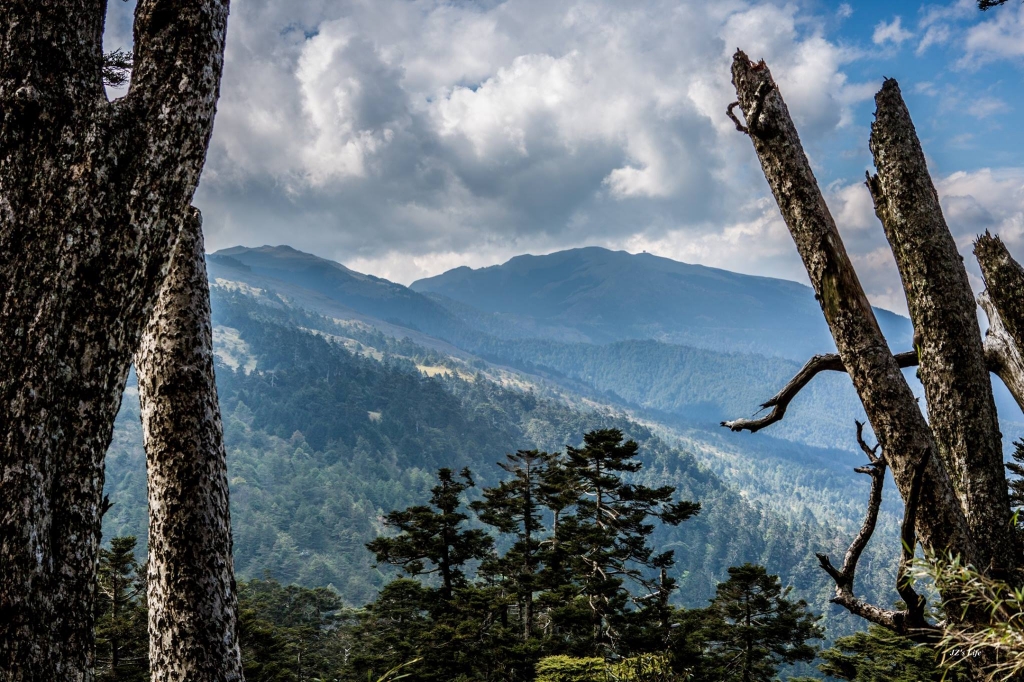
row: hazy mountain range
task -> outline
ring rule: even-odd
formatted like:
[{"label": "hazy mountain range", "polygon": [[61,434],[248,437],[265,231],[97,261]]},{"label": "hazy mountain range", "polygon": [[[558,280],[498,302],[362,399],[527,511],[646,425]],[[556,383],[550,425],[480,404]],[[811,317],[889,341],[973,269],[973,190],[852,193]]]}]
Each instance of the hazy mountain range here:
[{"label": "hazy mountain range", "polygon": [[[764,563],[829,616],[834,633],[857,625],[828,606],[829,582],[817,567],[814,551],[842,553],[862,517],[868,481],[851,470],[863,460],[854,441],[853,420],[864,416],[846,375],[819,376],[794,403],[784,421],[758,434],[728,432],[718,421],[748,414],[787,381],[809,355],[834,348],[811,289],[800,284],[594,248],[515,258],[503,265],[475,270],[460,268],[406,287],[285,246],[228,249],[209,255],[218,380],[229,457],[236,563],[241,577],[272,575],[285,582],[335,586],[354,604],[364,603],[386,579],[362,545],[382,530],[381,516],[389,510],[424,502],[435,468],[471,466],[483,485],[494,482],[500,457],[518,448],[556,449],[579,442],[587,429],[615,425],[642,443],[650,483],[670,484],[705,507],[699,518],[660,536],[659,542],[679,554],[681,601],[702,604],[729,566],[748,561]],[[135,388],[129,385],[108,459],[106,490],[115,504],[104,520],[104,536],[129,533],[145,537],[145,470]],[[898,547],[896,528],[901,506],[893,491],[886,498],[861,587],[885,602]],[[886,311],[876,311],[893,348],[909,348],[910,321]]]}]

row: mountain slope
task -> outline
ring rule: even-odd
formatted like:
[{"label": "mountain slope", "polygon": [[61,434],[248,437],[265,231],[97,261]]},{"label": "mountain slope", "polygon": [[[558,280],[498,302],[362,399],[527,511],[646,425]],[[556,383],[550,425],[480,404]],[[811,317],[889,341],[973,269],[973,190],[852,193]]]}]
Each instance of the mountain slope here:
[{"label": "mountain slope", "polygon": [[436,302],[408,288],[381,278],[356,272],[336,262],[328,260],[284,246],[265,246],[257,248],[237,247],[221,250],[207,257],[212,268],[211,277],[225,276],[229,279],[252,283],[254,279],[269,283],[277,290],[283,282],[320,295],[355,312],[380,320],[427,332],[434,335],[449,335],[465,331],[465,326],[458,318]]},{"label": "mountain slope", "polygon": [[[811,288],[790,281],[739,274],[719,269],[682,263],[645,253],[635,254],[589,246],[542,256],[520,255],[501,265],[478,269],[460,267],[438,276],[419,280],[410,285],[412,290],[441,296],[532,328],[537,337],[598,343],[631,339],[651,339],[698,347],[776,355],[802,361],[813,354],[835,349]],[[900,349],[909,348],[912,334],[908,320],[887,311],[876,309],[876,314],[891,343]]]},{"label": "mountain slope", "polygon": [[[538,447],[551,450],[578,443],[587,430],[617,426],[639,442],[646,461],[643,480],[651,484],[676,486],[683,498],[699,500],[705,507],[700,516],[676,529],[659,529],[658,546],[676,550],[683,602],[703,605],[729,566],[748,561],[764,562],[818,606],[825,606],[829,581],[817,569],[813,551],[839,551],[844,538],[812,517],[791,520],[746,501],[687,453],[670,446],[645,426],[605,410],[582,410],[526,392],[507,389],[428,349],[388,338],[361,325],[338,323],[285,305],[267,292],[260,298],[223,283],[212,288],[218,380],[229,460],[236,563],[240,577],[259,577],[267,573],[283,581],[336,586],[350,603],[363,604],[386,579],[362,545],[382,530],[381,517],[384,512],[425,500],[436,468],[472,466],[480,485],[493,485],[501,474],[495,463],[514,449]],[[128,532],[145,538],[145,473],[136,390],[128,389],[108,459],[106,492],[115,504],[104,520],[105,537]]]}]

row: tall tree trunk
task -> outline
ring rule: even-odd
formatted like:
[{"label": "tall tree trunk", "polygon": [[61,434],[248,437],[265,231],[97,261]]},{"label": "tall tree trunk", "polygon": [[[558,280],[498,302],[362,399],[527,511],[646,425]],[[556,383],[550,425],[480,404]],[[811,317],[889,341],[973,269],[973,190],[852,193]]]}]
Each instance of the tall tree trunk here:
[{"label": "tall tree trunk", "polygon": [[135,74],[127,97],[108,103],[102,84],[102,35],[106,3],[101,0],[5,0],[0,6],[0,280],[0,481],[0,680],[76,682],[93,679],[93,605],[100,526],[103,467],[130,362],[151,309],[176,236],[176,220],[189,204],[201,171],[211,131],[221,72],[228,0],[140,0],[136,10]]},{"label": "tall tree trunk", "polygon": [[753,63],[739,50],[733,61],[733,80],[757,156],[803,261],[843,363],[852,380],[904,499],[909,498],[917,470],[921,471],[921,512],[916,520],[918,538],[927,547],[940,551],[953,550],[969,562],[975,562],[978,553],[949,475],[940,458],[933,434],[884,338],[805,155],[792,119],[765,62]]},{"label": "tall tree trunk", "polygon": [[977,315],[977,306],[960,254],[945,221],[913,123],[895,80],[888,79],[876,96],[876,118],[871,127],[870,146],[878,173],[867,181],[875,206],[898,266],[915,332],[915,348],[919,357],[919,375],[925,390],[930,426],[936,441],[939,457],[949,473],[978,551],[979,566],[1006,575],[1013,565],[1016,555],[999,428]]},{"label": "tall tree trunk", "polygon": [[181,232],[154,311],[145,330],[136,359],[148,471],[149,519],[148,601],[150,638],[150,664],[153,682],[231,682],[243,679],[237,635],[237,603],[233,566],[225,447],[215,381],[209,296],[200,213],[192,208],[183,218]]}]

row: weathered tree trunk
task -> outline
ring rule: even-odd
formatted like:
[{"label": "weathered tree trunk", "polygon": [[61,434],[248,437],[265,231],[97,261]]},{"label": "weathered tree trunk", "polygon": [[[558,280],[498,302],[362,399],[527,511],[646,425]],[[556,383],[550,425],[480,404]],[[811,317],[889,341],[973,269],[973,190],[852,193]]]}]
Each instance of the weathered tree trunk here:
[{"label": "weathered tree trunk", "polygon": [[978,565],[1005,575],[1013,565],[1016,555],[999,428],[977,315],[977,306],[961,257],[945,221],[916,132],[896,81],[888,78],[876,97],[876,118],[871,127],[870,146],[878,173],[867,180],[875,206],[898,266],[915,332],[915,349],[919,355],[919,375],[925,390],[930,427],[938,447],[938,454],[952,480],[976,546]]},{"label": "weathered tree trunk", "polygon": [[908,499],[918,468],[922,477],[920,508],[927,511],[916,518],[917,534],[924,546],[938,550],[953,550],[972,563],[978,554],[951,481],[941,461],[933,435],[882,334],[815,179],[786,106],[765,63],[752,64],[744,53],[738,51],[733,61],[733,80],[751,139],[767,179],[799,251],[844,365],[854,384],[903,498]]},{"label": "weathered tree trunk", "polygon": [[981,269],[989,297],[1002,322],[1007,335],[1016,345],[1018,349],[1024,349],[1024,268],[1013,259],[999,237],[987,233],[976,240],[974,252]]},{"label": "weathered tree trunk", "polygon": [[[835,602],[881,625],[928,639],[936,627],[924,621],[921,600],[902,577],[919,538],[926,550],[953,555],[987,573],[1004,576],[1017,569],[1020,556],[1011,527],[1007,486],[1002,464],[1000,436],[988,371],[1000,373],[1022,406],[1021,352],[1016,330],[1024,328],[1024,271],[997,245],[982,237],[977,248],[991,298],[982,299],[993,325],[983,345],[973,297],[959,253],[945,223],[914,128],[895,81],[887,81],[875,99],[878,107],[870,143],[878,173],[867,182],[900,271],[915,331],[915,359],[901,353],[899,362],[889,351],[814,178],[785,105],[765,63],[754,64],[739,50],[733,62],[733,78],[740,101],[727,109],[738,129],[750,135],[767,179],[798,248],[839,351],[839,358],[817,356],[766,406],[776,408],[766,418],[722,423],[734,429],[756,430],[781,419],[792,396],[819,370],[847,370],[864,406],[906,506],[902,537],[904,546],[896,588],[909,607],[898,613],[863,604],[850,590],[861,537],[873,526],[872,510],[841,571],[835,569],[824,555],[818,558],[837,584]],[[965,609],[953,587],[945,592],[947,624],[959,621],[984,626],[989,620],[984,609]],[[928,402],[930,423],[926,422],[899,368],[918,363]],[[966,661],[971,674],[980,679],[995,660],[992,651]],[[745,126],[731,112],[740,105],[748,121]]]},{"label": "weathered tree trunk", "polygon": [[148,471],[149,529],[148,595],[151,679],[155,682],[229,682],[243,680],[237,634],[237,603],[233,570],[226,459],[215,381],[209,297],[200,214],[193,208],[186,215],[154,312],[145,330],[136,359]]},{"label": "weathered tree trunk", "polygon": [[93,610],[105,451],[109,444],[128,369],[176,238],[176,220],[190,203],[206,153],[219,86],[228,6],[227,0],[140,0],[135,15],[135,72],[129,95],[114,103],[107,102],[102,83],[102,39],[105,3],[100,0],[7,0],[0,5],[0,308],[0,498],[0,680],[80,681],[93,679]]},{"label": "weathered tree trunk", "polygon": [[978,304],[985,312],[990,323],[985,335],[984,345],[987,364],[990,371],[998,376],[1011,393],[1020,409],[1024,413],[1024,358],[1021,354],[1021,346],[1017,345],[1007,330],[1000,315],[987,291],[978,296]]}]

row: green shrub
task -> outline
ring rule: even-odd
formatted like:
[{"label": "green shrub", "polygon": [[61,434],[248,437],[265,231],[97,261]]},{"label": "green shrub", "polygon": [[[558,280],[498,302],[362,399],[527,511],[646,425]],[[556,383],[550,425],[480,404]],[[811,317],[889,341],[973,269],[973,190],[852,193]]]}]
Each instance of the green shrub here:
[{"label": "green shrub", "polygon": [[537,663],[536,670],[537,675],[536,682],[590,682],[607,679],[606,662],[601,658],[577,658],[561,655],[544,657]]},{"label": "green shrub", "polygon": [[648,654],[624,659],[615,663],[609,663],[599,658],[576,658],[562,655],[545,657],[539,661],[536,667],[536,682],[683,682],[686,678],[672,673],[667,657]]}]

